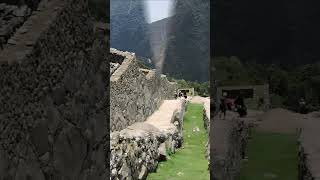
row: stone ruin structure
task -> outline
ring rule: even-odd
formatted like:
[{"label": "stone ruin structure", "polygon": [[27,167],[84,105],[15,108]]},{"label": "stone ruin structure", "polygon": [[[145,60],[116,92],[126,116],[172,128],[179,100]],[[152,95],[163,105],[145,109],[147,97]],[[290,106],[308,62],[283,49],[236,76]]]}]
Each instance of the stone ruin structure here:
[{"label": "stone ruin structure", "polygon": [[[265,111],[269,109],[270,109],[270,102],[269,87],[268,83],[263,85],[256,85],[228,86],[221,86],[217,88],[217,94],[220,99],[222,97],[224,92],[226,92],[228,98],[235,98],[239,95],[241,94],[244,96],[245,102],[247,106],[248,107],[252,109],[260,109]],[[259,100],[263,98],[263,103],[260,108],[259,106]]]},{"label": "stone ruin structure", "polygon": [[210,157],[210,179],[215,180],[233,180],[237,179],[240,173],[241,165],[241,161],[245,158],[245,154],[249,133],[249,127],[245,120],[237,117],[235,113],[230,112],[229,117],[224,120],[216,117],[211,117],[214,118],[207,126],[210,130],[209,137],[209,142],[210,152],[208,153]]},{"label": "stone ruin structure", "polygon": [[208,142],[206,144],[206,150],[205,155],[208,160],[209,165],[208,168],[210,171],[210,99],[208,98],[206,98],[203,104],[203,115],[204,127],[206,130],[208,134]]},{"label": "stone ruin structure", "polygon": [[110,81],[110,116],[111,120],[110,125],[111,129],[110,140],[110,168],[112,180],[121,179],[145,179],[149,173],[156,170],[158,162],[166,159],[169,152],[174,153],[176,149],[180,147],[183,141],[182,136],[183,115],[186,107],[186,103],[184,99],[174,99],[174,93],[177,88],[176,84],[168,81],[166,76],[159,74],[153,70],[141,69],[133,53],[123,52],[111,48],[110,69],[111,74]]},{"label": "stone ruin structure", "polygon": [[110,123],[111,131],[121,130],[134,123],[143,121],[157,109],[159,108],[163,100],[168,99],[173,99],[177,88],[176,84],[168,81],[165,75],[160,75],[154,70],[142,69],[136,59],[135,55],[128,52],[122,52],[111,48],[110,69],[110,73],[112,72],[110,79]]},{"label": "stone ruin structure", "polygon": [[43,0],[30,14],[31,8],[24,6],[17,7],[4,4],[0,5],[1,20],[0,35],[4,40],[3,51],[0,47],[0,82],[1,86],[0,93],[0,179],[30,179],[34,180],[55,179],[108,179],[108,174],[106,150],[108,146],[108,132],[106,111],[108,99],[107,94],[109,69],[107,61],[108,45],[107,29],[102,26],[96,26],[88,11],[88,2],[84,0]]},{"label": "stone ruin structure", "polygon": [[320,180],[320,143],[318,139],[316,138],[320,136],[319,126],[320,128],[320,112],[315,112],[307,115],[303,120],[304,124],[303,126],[300,130],[298,142],[299,146],[299,180]]}]

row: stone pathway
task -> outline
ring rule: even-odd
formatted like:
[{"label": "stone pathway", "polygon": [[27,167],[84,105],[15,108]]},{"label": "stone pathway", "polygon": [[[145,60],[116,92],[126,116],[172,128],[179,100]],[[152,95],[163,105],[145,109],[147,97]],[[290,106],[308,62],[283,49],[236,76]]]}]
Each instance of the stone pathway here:
[{"label": "stone pathway", "polygon": [[178,122],[174,122],[176,121],[175,117],[178,116],[180,116],[179,117],[183,115],[182,113],[178,114],[177,113],[182,112],[184,112],[180,110],[186,106],[181,105],[186,102],[183,100],[177,99],[179,100],[165,100],[161,105],[158,110],[156,110],[150,117],[146,118],[148,119],[144,122],[150,124],[156,127],[161,131],[175,131],[173,130],[177,127],[173,124],[176,123],[180,123]]}]

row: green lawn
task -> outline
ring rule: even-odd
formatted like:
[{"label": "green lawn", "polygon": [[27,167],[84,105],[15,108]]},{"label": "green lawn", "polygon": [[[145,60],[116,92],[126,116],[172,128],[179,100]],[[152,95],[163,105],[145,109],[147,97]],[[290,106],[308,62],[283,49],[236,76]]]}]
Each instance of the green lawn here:
[{"label": "green lawn", "polygon": [[248,148],[248,161],[243,163],[241,171],[240,180],[262,180],[266,179],[283,180],[298,180],[298,153],[297,136],[295,135],[281,134],[265,133],[253,131],[252,138],[249,143]]},{"label": "green lawn", "polygon": [[[160,162],[158,167],[157,172],[149,174],[147,178],[149,180],[209,180],[208,162],[205,158],[205,145],[208,139],[207,133],[203,126],[203,106],[198,104],[188,104],[188,108],[185,114],[184,119],[184,128],[183,132],[184,140],[183,148],[178,149],[176,153],[171,155],[169,160],[162,162]],[[198,127],[200,130],[200,132],[192,132],[194,127]]]}]

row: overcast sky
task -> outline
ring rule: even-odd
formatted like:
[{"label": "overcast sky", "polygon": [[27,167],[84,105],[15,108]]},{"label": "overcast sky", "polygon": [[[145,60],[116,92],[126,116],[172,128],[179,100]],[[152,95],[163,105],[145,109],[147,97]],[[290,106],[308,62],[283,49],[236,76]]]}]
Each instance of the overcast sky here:
[{"label": "overcast sky", "polygon": [[148,23],[154,22],[165,18],[171,16],[171,9],[173,5],[173,1],[175,0],[146,0],[145,2],[147,13],[147,19]]}]

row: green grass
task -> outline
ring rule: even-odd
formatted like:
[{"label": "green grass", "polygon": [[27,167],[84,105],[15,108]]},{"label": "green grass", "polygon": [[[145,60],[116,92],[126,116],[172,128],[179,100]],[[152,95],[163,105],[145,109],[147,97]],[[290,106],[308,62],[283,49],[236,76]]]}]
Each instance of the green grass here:
[{"label": "green grass", "polygon": [[[159,163],[157,170],[157,172],[149,174],[147,179],[150,180],[209,180],[208,162],[205,156],[205,145],[208,139],[207,133],[203,126],[203,106],[198,104],[188,104],[188,108],[185,114],[184,119],[184,128],[183,133],[184,139],[183,148],[178,149],[176,153],[171,155],[169,160]],[[192,132],[194,127],[199,127],[200,132]]]},{"label": "green grass", "polygon": [[248,161],[243,163],[241,171],[240,180],[262,180],[266,179],[281,180],[298,180],[298,153],[297,136],[288,134],[278,134],[253,131],[252,138],[249,143],[248,148]]}]

